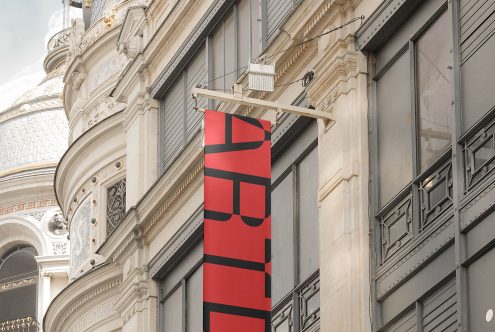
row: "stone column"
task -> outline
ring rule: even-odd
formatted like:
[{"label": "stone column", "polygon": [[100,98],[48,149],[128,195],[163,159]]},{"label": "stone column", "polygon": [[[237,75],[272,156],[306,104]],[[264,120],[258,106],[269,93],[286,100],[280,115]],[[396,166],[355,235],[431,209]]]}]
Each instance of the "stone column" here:
[{"label": "stone column", "polygon": [[47,272],[40,271],[39,283],[37,291],[38,307],[38,319],[41,324],[41,322],[48,307],[51,301],[51,284],[52,274]]}]

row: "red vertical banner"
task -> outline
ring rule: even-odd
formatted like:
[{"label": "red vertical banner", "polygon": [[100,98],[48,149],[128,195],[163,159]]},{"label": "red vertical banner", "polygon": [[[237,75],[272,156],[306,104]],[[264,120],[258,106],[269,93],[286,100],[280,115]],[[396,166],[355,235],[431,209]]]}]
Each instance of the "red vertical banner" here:
[{"label": "red vertical banner", "polygon": [[270,332],[271,294],[271,200],[271,143],[270,122],[241,116],[206,110],[205,115],[205,128],[204,205],[204,254],[203,277],[203,332]]}]

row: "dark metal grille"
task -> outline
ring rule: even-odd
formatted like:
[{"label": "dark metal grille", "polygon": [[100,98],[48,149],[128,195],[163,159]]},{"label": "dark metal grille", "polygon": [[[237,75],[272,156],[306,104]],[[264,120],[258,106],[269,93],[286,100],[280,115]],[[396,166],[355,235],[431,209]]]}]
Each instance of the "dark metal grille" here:
[{"label": "dark metal grille", "polygon": [[92,25],[102,17],[103,17],[103,13],[105,8],[106,2],[106,0],[93,0],[92,4],[91,13],[91,17],[90,24]]},{"label": "dark metal grille", "polygon": [[109,234],[119,225],[125,214],[126,196],[126,179],[124,179],[114,184],[107,189],[107,228],[107,234]]}]

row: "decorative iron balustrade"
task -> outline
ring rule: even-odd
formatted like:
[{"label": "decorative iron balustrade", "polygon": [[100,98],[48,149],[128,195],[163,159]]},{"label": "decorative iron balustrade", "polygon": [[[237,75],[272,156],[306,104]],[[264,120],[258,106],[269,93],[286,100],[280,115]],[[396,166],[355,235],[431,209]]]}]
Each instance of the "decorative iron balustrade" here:
[{"label": "decorative iron balustrade", "polygon": [[29,273],[22,274],[12,277],[0,280],[0,293],[5,291],[26,286],[33,284],[37,282],[38,274],[37,270]]},{"label": "decorative iron balustrade", "polygon": [[36,332],[40,331],[40,324],[35,317],[26,317],[22,318],[14,319],[11,320],[0,322],[0,331],[19,332]]},{"label": "decorative iron balustrade", "polygon": [[382,217],[380,221],[382,248],[381,247],[382,255],[382,262],[389,258],[407,243],[414,237],[412,225],[413,220],[412,211],[412,196],[409,195],[399,203],[389,212]]},{"label": "decorative iron balustrade", "polygon": [[421,202],[421,229],[423,229],[431,224],[448,210],[452,207],[453,197],[452,165],[450,159],[448,161],[425,180],[421,182],[419,187]]},{"label": "decorative iron balustrade", "polygon": [[126,201],[126,179],[124,179],[107,188],[107,214],[106,218],[107,224],[107,235],[111,233],[120,223],[125,215]]},{"label": "decorative iron balustrade", "polygon": [[467,140],[464,144],[465,179],[466,183],[465,188],[468,191],[473,189],[477,184],[481,182],[489,176],[495,168],[495,119],[493,119],[485,126],[478,131],[474,136]]},{"label": "decorative iron balustrade", "polygon": [[61,31],[60,31],[51,37],[48,43],[48,52],[51,52],[56,49],[67,46],[69,45],[69,41],[71,29],[69,28],[68,28]]}]

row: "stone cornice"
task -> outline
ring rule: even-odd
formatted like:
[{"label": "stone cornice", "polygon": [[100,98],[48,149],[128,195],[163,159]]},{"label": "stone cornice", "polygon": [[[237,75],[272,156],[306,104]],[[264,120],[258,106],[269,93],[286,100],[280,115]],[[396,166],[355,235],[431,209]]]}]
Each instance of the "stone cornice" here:
[{"label": "stone cornice", "polygon": [[122,281],[121,269],[116,266],[108,264],[96,268],[88,272],[70,284],[59,293],[52,301],[46,312],[43,323],[44,331],[68,331],[63,329],[64,325],[67,328],[68,321],[80,316],[84,311],[78,312],[89,305],[97,303],[99,299],[106,299],[116,294]]},{"label": "stone cornice", "polygon": [[28,177],[33,177],[40,176],[49,175],[53,174],[56,167],[58,163],[58,160],[48,160],[50,161],[37,162],[22,164],[8,169],[0,172],[0,183],[17,179]]}]

